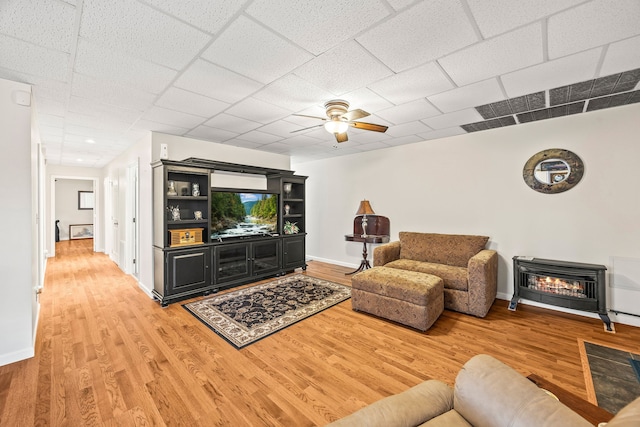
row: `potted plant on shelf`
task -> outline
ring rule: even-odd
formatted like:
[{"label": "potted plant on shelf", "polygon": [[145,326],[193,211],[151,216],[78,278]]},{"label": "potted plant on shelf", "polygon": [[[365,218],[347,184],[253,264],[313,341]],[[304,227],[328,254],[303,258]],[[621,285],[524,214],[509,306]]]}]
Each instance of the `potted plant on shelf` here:
[{"label": "potted plant on shelf", "polygon": [[285,221],[283,229],[285,234],[296,234],[300,231],[298,226],[296,224],[298,223],[293,223],[289,221]]}]

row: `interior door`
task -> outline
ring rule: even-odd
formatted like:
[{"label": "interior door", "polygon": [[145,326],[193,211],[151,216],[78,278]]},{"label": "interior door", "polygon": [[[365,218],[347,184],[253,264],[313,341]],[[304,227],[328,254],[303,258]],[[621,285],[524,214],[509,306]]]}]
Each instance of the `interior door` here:
[{"label": "interior door", "polygon": [[120,257],[119,252],[120,232],[119,225],[119,204],[120,200],[119,191],[119,183],[117,177],[113,177],[110,181],[111,207],[110,217],[111,221],[111,246],[110,257],[112,261],[119,265],[119,261]]}]

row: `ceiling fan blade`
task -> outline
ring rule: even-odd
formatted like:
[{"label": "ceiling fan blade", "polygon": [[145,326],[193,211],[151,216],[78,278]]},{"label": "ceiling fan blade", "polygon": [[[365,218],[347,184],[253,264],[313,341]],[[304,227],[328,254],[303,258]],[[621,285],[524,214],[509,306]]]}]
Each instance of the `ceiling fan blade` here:
[{"label": "ceiling fan blade", "polygon": [[386,126],[376,124],[360,122],[349,122],[349,125],[358,129],[360,129],[379,132],[385,132],[389,128]]},{"label": "ceiling fan blade", "polygon": [[318,124],[320,125],[309,126],[311,127],[306,127],[304,128],[291,131],[290,133],[294,133],[306,130],[321,127],[325,125],[323,124]]},{"label": "ceiling fan blade", "polygon": [[344,133],[338,133],[334,134],[338,143],[345,142],[348,140],[348,137],[346,132],[342,132]]},{"label": "ceiling fan blade", "polygon": [[360,109],[355,109],[350,111],[349,111],[341,116],[344,119],[348,121],[356,120],[370,115],[370,113]]},{"label": "ceiling fan blade", "polygon": [[291,114],[294,116],[305,117],[309,118],[318,119],[325,121],[329,120],[325,117],[321,117],[308,115],[298,114]]}]

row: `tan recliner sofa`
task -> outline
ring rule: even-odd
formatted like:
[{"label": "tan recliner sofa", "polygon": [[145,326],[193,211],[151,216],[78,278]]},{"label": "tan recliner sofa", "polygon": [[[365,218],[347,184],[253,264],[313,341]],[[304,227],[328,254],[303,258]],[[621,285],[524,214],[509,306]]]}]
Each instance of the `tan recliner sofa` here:
[{"label": "tan recliner sofa", "polygon": [[485,318],[497,295],[497,280],[498,258],[496,251],[484,249],[490,237],[483,236],[442,234],[411,232],[399,232],[399,240],[379,246],[374,249],[374,267],[381,266],[403,270],[430,274],[442,278],[444,285],[444,308]]},{"label": "tan recliner sofa", "polygon": [[[411,426],[442,427],[588,427],[593,425],[513,369],[489,355],[477,355],[470,359],[458,374],[453,389],[443,382],[436,380],[428,380],[401,393],[383,399],[329,425],[333,427],[407,427]],[[605,427],[640,427],[640,397],[624,408],[611,420],[607,423]]]}]

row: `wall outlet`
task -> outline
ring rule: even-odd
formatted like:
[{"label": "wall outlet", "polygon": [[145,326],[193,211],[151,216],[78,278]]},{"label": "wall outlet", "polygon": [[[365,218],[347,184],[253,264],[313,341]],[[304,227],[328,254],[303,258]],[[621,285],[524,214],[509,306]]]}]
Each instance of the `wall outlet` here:
[{"label": "wall outlet", "polygon": [[165,142],[164,144],[160,144],[160,158],[163,159],[168,159],[168,146]]}]

